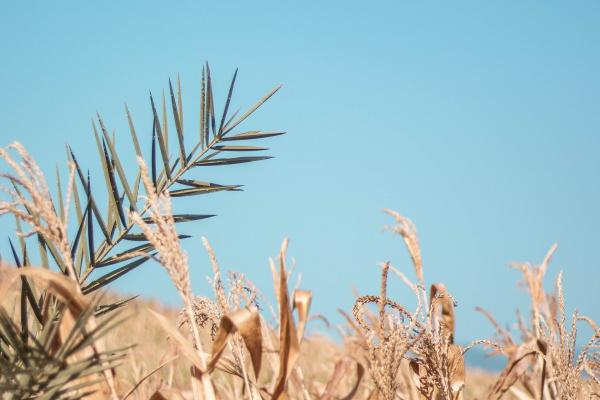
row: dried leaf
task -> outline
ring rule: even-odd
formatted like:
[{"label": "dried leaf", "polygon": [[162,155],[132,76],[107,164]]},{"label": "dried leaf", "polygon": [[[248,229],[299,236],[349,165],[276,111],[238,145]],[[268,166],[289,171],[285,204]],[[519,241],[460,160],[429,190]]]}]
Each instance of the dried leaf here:
[{"label": "dried leaf", "polygon": [[213,344],[212,357],[208,364],[207,369],[209,373],[214,369],[224,350],[228,339],[237,332],[239,332],[250,354],[254,371],[257,378],[261,370],[262,347],[262,339],[260,321],[258,310],[254,307],[246,307],[225,315],[221,319],[220,326]]},{"label": "dried leaf", "polygon": [[285,254],[287,246],[287,238],[283,243],[279,258],[280,258],[279,285],[279,307],[280,311],[279,322],[279,370],[272,396],[273,400],[285,399],[285,389],[286,383],[299,356],[299,345],[297,333],[292,315],[291,305],[289,300],[287,280],[287,274],[285,266]]}]

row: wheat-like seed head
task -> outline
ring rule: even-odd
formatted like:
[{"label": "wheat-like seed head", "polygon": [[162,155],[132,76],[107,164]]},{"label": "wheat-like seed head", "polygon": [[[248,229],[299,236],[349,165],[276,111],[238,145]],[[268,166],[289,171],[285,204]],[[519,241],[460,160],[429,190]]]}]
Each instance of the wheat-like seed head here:
[{"label": "wheat-like seed head", "polygon": [[[432,285],[430,300],[426,296],[422,260],[415,226],[410,220],[391,210],[384,210],[396,220],[397,224],[389,229],[402,237],[409,251],[418,283],[413,283],[401,272],[388,263],[382,264],[380,291],[379,296],[361,296],[357,298],[353,310],[359,336],[354,342],[364,349],[370,375],[380,397],[384,399],[394,399],[400,397],[414,400],[418,394],[422,400],[461,399],[465,381],[464,350],[453,343],[455,323],[454,314],[455,300],[442,283]],[[387,297],[388,275],[391,269],[414,293],[418,304],[413,314],[400,305]],[[402,361],[410,365],[412,372],[403,373]],[[377,314],[367,308],[368,304],[378,308]]]},{"label": "wheat-like seed head", "polygon": [[[142,158],[138,157],[141,178],[146,190],[149,217],[150,221],[144,220],[137,212],[130,212],[130,219],[141,228],[147,239],[158,252],[160,264],[165,268],[183,301],[184,308],[199,358],[199,365],[202,370],[206,369],[207,362],[197,326],[189,273],[188,259],[186,254],[181,247],[172,212],[170,197],[167,191],[158,193],[148,174],[147,166]],[[205,397],[211,400],[215,398],[213,386],[210,377],[206,374],[200,374],[199,378],[202,382]],[[193,388],[196,388],[196,382],[193,378],[192,382]]]},{"label": "wheat-like seed head", "polygon": [[[218,305],[207,297],[199,296],[194,296],[192,302],[194,313],[194,323],[202,328],[209,327],[210,329],[211,337],[214,341],[218,329],[220,320],[223,315]],[[181,310],[179,317],[179,326],[190,323],[186,310]]]},{"label": "wheat-like seed head", "polygon": [[[64,218],[60,218],[56,211],[45,177],[38,165],[23,146],[16,141],[5,149],[0,148],[0,156],[12,170],[13,174],[4,173],[0,175],[11,183],[12,188],[0,186],[0,190],[9,195],[11,201],[0,201],[0,216],[6,214],[12,214],[18,219],[27,223],[33,231],[20,234],[27,236],[38,233],[51,245],[56,245],[61,261],[65,267],[66,271],[73,280],[78,281],[74,268],[71,256],[71,251],[67,234],[68,211],[74,180],[74,165],[69,164],[69,177],[65,202]],[[20,158],[20,163],[10,154],[10,150],[14,150]]]},{"label": "wheat-like seed head", "polygon": [[[586,317],[580,317],[576,310],[568,324],[563,288],[563,274],[560,272],[555,282],[555,294],[547,294],[544,288],[543,281],[553,254],[558,246],[553,245],[547,253],[540,265],[535,267],[527,263],[512,264],[521,271],[531,299],[531,323],[528,327],[522,316],[518,313],[518,325],[523,341],[517,345],[508,332],[497,327],[504,346],[501,351],[508,357],[508,365],[489,393],[490,399],[499,399],[518,382],[522,385],[525,391],[533,398],[563,399],[572,400],[590,397],[599,387],[599,374],[591,366],[598,357],[600,331],[594,322]],[[595,332],[591,339],[578,351],[577,347],[578,321],[587,322]],[[497,326],[493,318],[486,313],[487,317]]]},{"label": "wheat-like seed head", "polygon": [[188,266],[188,257],[181,247],[172,212],[170,197],[167,191],[158,194],[148,174],[147,166],[140,157],[138,161],[140,166],[142,181],[147,192],[148,213],[150,221],[144,219],[136,212],[130,212],[130,219],[141,228],[147,239],[158,252],[160,264],[165,268],[183,300],[191,298],[191,287]]},{"label": "wheat-like seed head", "polygon": [[404,240],[412,260],[419,283],[424,287],[424,282],[423,265],[417,232],[415,225],[411,220],[390,209],[384,209],[385,212],[396,219],[397,225],[389,227],[387,229],[400,235]]},{"label": "wheat-like seed head", "polygon": [[213,282],[213,286],[218,302],[220,308],[222,313],[225,313],[229,311],[229,307],[226,298],[224,285],[222,281],[220,269],[219,265],[217,261],[215,253],[208,240],[206,237],[202,237],[202,242],[209,256],[214,275]]}]

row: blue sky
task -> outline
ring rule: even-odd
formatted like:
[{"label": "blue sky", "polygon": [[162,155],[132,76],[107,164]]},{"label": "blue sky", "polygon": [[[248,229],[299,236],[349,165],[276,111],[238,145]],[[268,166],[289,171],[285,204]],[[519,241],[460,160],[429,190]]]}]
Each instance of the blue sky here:
[{"label": "blue sky", "polygon": [[[596,252],[600,237],[600,156],[600,55],[599,2],[440,2],[426,6],[415,2],[197,2],[177,2],[122,2],[4,3],[0,19],[0,143],[20,140],[47,170],[64,161],[64,144],[69,142],[90,169],[98,165],[89,122],[98,110],[117,135],[119,146],[126,152],[129,139],[122,103],[127,102],[142,133],[150,128],[148,92],[161,93],[169,77],[182,76],[186,122],[190,141],[196,137],[199,75],[203,61],[210,61],[218,97],[222,100],[234,69],[240,67],[235,106],[246,107],[280,82],[285,87],[243,127],[290,132],[267,142],[275,159],[255,164],[203,170],[194,175],[201,180],[245,184],[245,191],[180,202],[177,210],[219,214],[218,218],[183,226],[183,232],[195,235],[188,243],[195,289],[202,294],[209,265],[198,238],[203,235],[211,239],[223,268],[242,271],[267,292],[272,292],[267,257],[276,254],[283,236],[291,237],[290,252],[302,274],[302,286],[314,290],[314,310],[335,317],[336,307],[351,309],[354,287],[361,293],[377,293],[379,262],[389,260],[408,273],[412,269],[401,240],[380,230],[389,220],[380,209],[390,207],[411,218],[419,228],[427,282],[444,281],[458,301],[458,339],[464,341],[492,335],[493,329],[473,309],[477,304],[490,310],[503,324],[513,321],[516,307],[527,308],[526,296],[515,287],[519,274],[506,268],[512,259],[539,262],[554,241],[560,245],[550,271],[551,278],[563,268],[568,307],[600,319],[600,263]],[[118,290],[158,297],[176,305],[177,295],[158,266],[149,264],[115,286]],[[410,293],[393,284],[391,296],[411,305]]]}]

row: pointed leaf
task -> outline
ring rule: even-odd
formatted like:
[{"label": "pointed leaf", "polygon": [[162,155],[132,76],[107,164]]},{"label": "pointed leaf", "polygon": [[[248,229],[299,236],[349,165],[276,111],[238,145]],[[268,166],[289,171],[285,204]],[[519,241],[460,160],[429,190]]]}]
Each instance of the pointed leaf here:
[{"label": "pointed leaf", "polygon": [[260,151],[267,150],[269,149],[264,147],[248,146],[239,146],[219,145],[215,145],[217,146],[212,146],[211,149],[221,151]]},{"label": "pointed leaf", "polygon": [[[113,198],[115,207],[122,224],[126,229],[127,223],[118,191],[116,184],[113,167],[107,151],[106,144],[104,140],[102,141],[103,147],[105,160],[108,167],[108,174],[111,191]],[[111,236],[112,238],[112,231]]]},{"label": "pointed leaf", "polygon": [[[176,215],[173,215],[174,222],[176,223],[193,221],[210,218],[216,216],[214,215],[210,215],[190,214],[180,214]],[[149,224],[153,224],[154,222],[152,219],[148,218],[144,218],[143,221]]]},{"label": "pointed leaf", "polygon": [[208,145],[208,142],[206,134],[206,90],[205,69],[203,65],[201,83],[200,106],[200,140],[203,148]]},{"label": "pointed leaf", "polygon": [[[92,269],[95,265],[95,256],[94,237],[93,220],[91,211],[93,207],[88,207],[87,220],[88,247],[88,251],[90,259],[90,266]],[[88,182],[86,192],[88,196],[88,204],[93,205],[93,200],[91,194],[91,190],[90,186],[89,177],[88,178]],[[107,234],[107,240],[110,241],[110,239]]]},{"label": "pointed leaf", "polygon": [[162,92],[162,132],[164,140],[165,147],[166,149],[166,153],[169,154],[169,132],[168,127],[167,112],[166,99],[164,89]]},{"label": "pointed leaf", "polygon": [[197,166],[213,166],[235,164],[244,163],[257,161],[269,159],[274,158],[270,156],[255,156],[253,157],[239,157],[229,158],[211,159],[207,159],[196,162],[192,165]]},{"label": "pointed leaf", "polygon": [[114,264],[134,258],[142,255],[142,253],[147,253],[154,250],[154,245],[150,243],[146,243],[127,250],[101,261],[96,264],[96,268],[109,266]]},{"label": "pointed leaf", "polygon": [[126,305],[140,296],[136,295],[135,295],[111,304],[104,305],[98,306],[96,312],[93,316],[98,317],[105,314],[120,308]]},{"label": "pointed leaf", "polygon": [[[77,260],[75,262],[75,268],[78,276],[81,276],[81,265],[85,256],[87,264],[89,264],[89,258],[86,251],[87,243],[87,232],[88,231],[84,230],[81,235],[82,235],[78,246],[74,246],[75,252],[77,256]],[[82,210],[81,202],[79,194],[77,182],[73,181],[72,187],[73,199],[75,204],[76,216],[78,221],[82,221],[84,218],[87,218],[89,203],[89,201],[87,205],[85,210]]]},{"label": "pointed leaf", "polygon": [[[29,337],[27,305],[26,283],[25,278],[21,275],[21,293],[19,297],[20,303],[20,311],[21,329],[20,336],[21,334],[21,339],[26,345]],[[15,263],[19,269],[22,267],[21,262],[14,247],[12,242],[9,237],[9,243],[13,256]]]},{"label": "pointed leaf", "polygon": [[79,243],[82,235],[83,230],[84,232],[85,221],[89,211],[90,205],[88,201],[88,204],[85,210],[84,214],[82,214],[76,236],[71,247],[71,257],[74,261],[76,252],[79,247]]},{"label": "pointed leaf", "polygon": [[98,116],[99,123],[103,133],[105,139],[108,144],[113,162],[119,176],[121,183],[130,203],[130,207],[135,211],[136,206],[134,198],[132,193],[125,173],[119,158],[119,156],[114,146],[114,141],[109,138],[108,133],[100,116]]},{"label": "pointed leaf", "polygon": [[222,191],[239,191],[238,187],[216,186],[218,187],[201,187],[182,189],[170,191],[169,193],[171,197],[181,197],[205,194]]},{"label": "pointed leaf", "polygon": [[169,87],[174,119],[175,122],[180,153],[180,158],[182,166],[185,166],[186,162],[186,154],[183,135],[183,132],[180,119],[179,117],[179,113],[173,90],[172,84],[169,78]]},{"label": "pointed leaf", "polygon": [[234,75],[231,82],[227,98],[221,120],[218,132],[218,136],[222,136],[224,124],[226,119],[231,99],[235,83],[236,78],[238,73],[238,69],[236,68]]},{"label": "pointed leaf", "polygon": [[266,138],[285,134],[287,132],[275,132],[253,131],[249,131],[238,134],[234,136],[226,137],[222,138],[222,141],[227,141],[246,140]]},{"label": "pointed leaf", "polygon": [[151,155],[151,163],[152,177],[152,181],[155,188],[157,184],[157,179],[156,158],[156,121],[154,121],[153,124],[152,138]]},{"label": "pointed leaf", "polygon": [[136,203],[139,195],[139,191],[141,182],[141,170],[138,169],[138,171],[134,184],[134,192],[133,194],[136,201]]},{"label": "pointed leaf", "polygon": [[[139,234],[127,234],[123,236],[124,241],[125,240],[134,241],[148,241],[148,240],[145,234],[141,233]],[[178,235],[179,240],[180,239],[186,239],[192,237],[189,235],[185,235],[182,234]]]},{"label": "pointed leaf", "polygon": [[65,212],[63,199],[62,196],[63,190],[62,192],[60,173],[59,174],[58,164],[56,167],[57,191],[57,195],[59,203],[60,217],[63,221],[65,217],[64,212]]},{"label": "pointed leaf", "polygon": [[180,179],[175,182],[183,185],[198,188],[223,188],[226,190],[234,190],[242,187],[244,185],[221,185],[213,183],[201,181],[193,180]]},{"label": "pointed leaf", "polygon": [[86,188],[86,194],[89,200],[91,197],[91,208],[102,231],[106,239],[109,244],[111,243],[111,239],[105,224],[90,191],[89,178],[89,171],[88,174],[88,179],[86,180],[74,155],[70,147],[69,148],[71,158],[74,163],[81,183],[84,188]]},{"label": "pointed leaf", "polygon": [[143,264],[151,258],[153,254],[147,257],[143,257],[126,265],[116,269],[98,278],[82,288],[83,294],[88,294],[103,287],[136,268]]},{"label": "pointed leaf", "polygon": [[223,136],[225,135],[237,126],[252,114],[263,104],[280,89],[283,85],[278,85],[264,96],[247,111],[241,116],[229,125],[224,128]]},{"label": "pointed leaf", "polygon": [[[97,149],[105,181],[106,188],[109,193],[108,200],[108,209],[111,210],[114,204],[114,196],[110,196],[111,188],[111,184],[109,176],[109,170],[111,167],[110,162],[106,158],[104,154],[102,143],[98,134],[95,123],[92,119],[92,126]],[[108,226],[110,227],[112,224],[112,218],[113,214],[109,212],[108,219]]]},{"label": "pointed leaf", "polygon": [[182,97],[181,82],[179,73],[178,72],[177,79],[177,88],[178,104],[179,116],[178,114],[179,122],[183,133],[184,128],[183,115],[183,104]]},{"label": "pointed leaf", "polygon": [[162,157],[164,168],[164,172],[169,180],[171,175],[170,173],[168,152],[166,146],[160,125],[160,122],[157,114],[156,109],[152,95],[150,94],[151,105],[154,117],[154,125],[157,139],[159,143],[159,146]]},{"label": "pointed leaf", "polygon": [[[206,66],[207,74],[207,87],[208,101],[207,105],[209,114],[211,129],[212,127],[213,137],[216,136],[215,116],[214,111],[214,99],[212,87],[210,68],[207,62]],[[208,124],[208,118],[207,121]]]},{"label": "pointed leaf", "polygon": [[141,150],[135,129],[130,112],[128,108],[127,104],[125,104],[125,109],[131,136],[136,154],[137,157],[142,157],[142,153]]}]

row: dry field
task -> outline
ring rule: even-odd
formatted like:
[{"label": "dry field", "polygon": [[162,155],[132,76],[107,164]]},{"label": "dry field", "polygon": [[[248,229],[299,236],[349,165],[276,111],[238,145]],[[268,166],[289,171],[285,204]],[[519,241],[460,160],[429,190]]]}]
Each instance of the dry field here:
[{"label": "dry field", "polygon": [[[416,228],[411,221],[393,210],[385,210],[393,223],[387,229],[404,242],[412,261],[412,272],[398,270],[389,263],[381,264],[380,291],[358,296],[352,309],[342,311],[341,342],[306,334],[307,323],[321,316],[311,314],[312,294],[308,288],[293,287],[294,277],[287,264],[287,239],[282,242],[278,257],[271,261],[273,288],[256,288],[243,274],[221,270],[207,238],[202,241],[212,265],[212,293],[196,293],[190,284],[188,259],[180,244],[186,237],[178,233],[179,222],[202,220],[206,215],[173,213],[173,203],[178,198],[240,189],[192,179],[190,171],[199,168],[259,161],[267,157],[250,155],[266,148],[238,144],[278,136],[284,133],[256,130],[236,132],[237,127],[280,88],[271,90],[244,114],[228,113],[236,75],[232,80],[222,116],[215,116],[210,71],[206,65],[202,78],[199,139],[190,147],[190,135],[185,135],[180,83],[169,84],[170,102],[163,96],[161,114],[152,98],[151,156],[145,161],[131,115],[125,111],[137,162],[135,171],[129,171],[100,115],[93,127],[101,165],[95,182],[85,172],[74,153],[68,148],[68,167],[53,196],[45,175],[22,145],[16,143],[2,149],[0,217],[17,221],[9,252],[0,266],[0,391],[2,399],[255,399],[383,399],[584,399],[599,396],[600,356],[600,329],[589,317],[565,314],[561,273],[549,293],[542,284],[557,246],[553,246],[539,265],[517,264],[531,299],[530,309],[517,319],[518,331],[509,333],[482,309],[498,333],[491,339],[474,338],[466,347],[455,344],[455,294],[441,283],[427,282]],[[182,310],[173,310],[152,302],[121,298],[106,291],[111,283],[152,258],[165,269],[182,300]],[[497,375],[465,370],[464,354],[476,345],[508,358],[505,369]],[[418,306],[411,310],[387,293],[389,279],[397,279],[413,292]],[[593,331],[578,348],[577,330],[584,323]],[[98,185],[107,196],[106,207],[97,202]],[[275,294],[276,304],[265,304],[263,293]]]},{"label": "dry field", "polygon": [[[169,341],[160,326],[152,316],[149,310],[158,312],[165,316],[175,325],[179,319],[179,310],[167,308],[156,302],[136,299],[131,304],[130,317],[113,332],[109,335],[107,340],[112,343],[119,343],[118,347],[137,344],[130,352],[123,364],[117,370],[117,374],[126,382],[127,386],[132,386],[144,376],[144,372],[150,371],[156,366],[169,359],[171,354],[176,354],[176,350],[169,345]],[[309,335],[303,339],[298,363],[304,375],[305,382],[323,389],[331,377],[337,360],[343,357],[345,349],[329,338],[321,335]],[[189,385],[185,363],[173,363],[160,371],[140,388],[140,392],[135,398],[148,398],[150,394],[162,386],[171,385],[180,388],[185,388]],[[484,399],[487,390],[498,378],[496,374],[480,370],[468,370],[464,395],[464,399]],[[516,398],[511,395],[506,395],[507,399]]]}]

